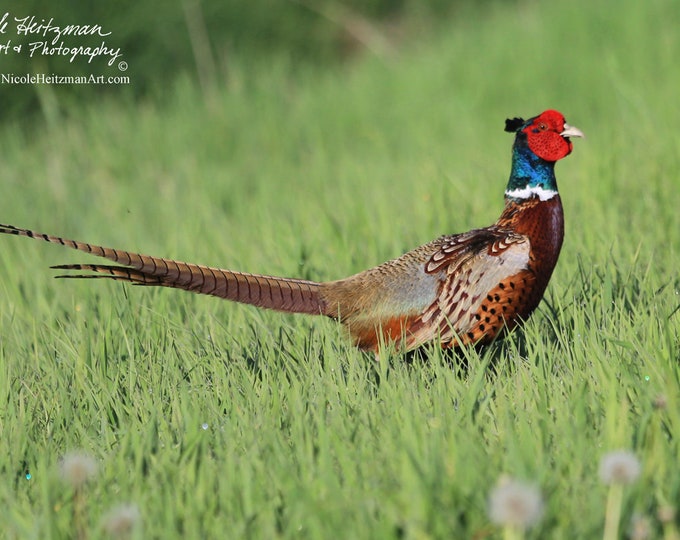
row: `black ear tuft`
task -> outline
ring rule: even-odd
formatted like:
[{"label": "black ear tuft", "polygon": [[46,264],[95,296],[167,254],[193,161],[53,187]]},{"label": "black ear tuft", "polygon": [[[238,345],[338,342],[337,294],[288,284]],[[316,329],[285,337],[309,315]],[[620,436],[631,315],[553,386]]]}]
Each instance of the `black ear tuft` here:
[{"label": "black ear tuft", "polygon": [[512,119],[506,119],[505,124],[505,131],[513,133],[519,131],[524,124],[525,120],[521,118],[516,117]]}]

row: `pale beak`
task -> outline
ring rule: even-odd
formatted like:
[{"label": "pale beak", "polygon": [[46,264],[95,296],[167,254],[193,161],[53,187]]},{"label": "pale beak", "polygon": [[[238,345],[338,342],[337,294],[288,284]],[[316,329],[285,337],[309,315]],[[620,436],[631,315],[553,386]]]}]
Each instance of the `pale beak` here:
[{"label": "pale beak", "polygon": [[575,127],[569,125],[565,122],[563,131],[559,134],[563,137],[579,137],[584,138],[585,136],[582,131]]}]

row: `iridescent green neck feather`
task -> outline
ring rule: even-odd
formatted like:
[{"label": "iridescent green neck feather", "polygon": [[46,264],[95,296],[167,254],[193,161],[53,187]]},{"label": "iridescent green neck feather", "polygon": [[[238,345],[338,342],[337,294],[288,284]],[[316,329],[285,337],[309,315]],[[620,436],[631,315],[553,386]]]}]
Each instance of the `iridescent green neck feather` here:
[{"label": "iridescent green neck feather", "polygon": [[558,192],[554,169],[555,162],[545,160],[536,155],[529,147],[526,134],[518,131],[512,151],[512,166],[510,176],[505,193],[506,197],[514,199],[526,199],[536,195],[541,200],[547,200],[555,196]]}]

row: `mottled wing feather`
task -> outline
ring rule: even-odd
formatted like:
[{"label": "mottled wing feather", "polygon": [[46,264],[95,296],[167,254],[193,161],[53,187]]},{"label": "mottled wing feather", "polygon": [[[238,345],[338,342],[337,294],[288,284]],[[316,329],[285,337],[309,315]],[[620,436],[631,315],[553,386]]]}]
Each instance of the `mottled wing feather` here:
[{"label": "mottled wing feather", "polygon": [[426,271],[433,274],[441,273],[444,277],[437,298],[408,329],[405,345],[408,349],[438,337],[443,343],[471,341],[474,328],[479,330],[480,320],[477,315],[488,300],[488,294],[509,278],[526,271],[529,263],[530,244],[528,238],[505,229],[492,227],[446,238],[439,248],[425,265]]}]

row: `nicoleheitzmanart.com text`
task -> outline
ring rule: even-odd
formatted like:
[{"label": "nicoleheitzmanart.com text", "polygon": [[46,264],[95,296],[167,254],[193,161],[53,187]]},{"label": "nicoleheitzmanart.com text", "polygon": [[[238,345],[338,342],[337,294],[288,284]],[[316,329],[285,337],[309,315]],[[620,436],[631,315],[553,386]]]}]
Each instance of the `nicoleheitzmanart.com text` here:
[{"label": "nicoleheitzmanart.com text", "polygon": [[66,76],[53,74],[25,74],[19,75],[2,73],[0,76],[0,84],[25,85],[42,85],[40,84],[55,85],[88,84],[130,84],[130,77],[121,75],[115,76],[94,75],[94,74],[79,76],[74,76],[70,75]]}]

